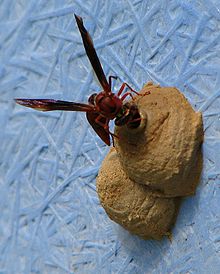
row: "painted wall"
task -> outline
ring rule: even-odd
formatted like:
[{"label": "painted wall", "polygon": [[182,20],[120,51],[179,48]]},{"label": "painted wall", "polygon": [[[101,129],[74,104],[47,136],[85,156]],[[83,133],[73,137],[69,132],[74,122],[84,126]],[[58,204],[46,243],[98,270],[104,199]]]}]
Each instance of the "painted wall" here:
[{"label": "painted wall", "polygon": [[[0,262],[0,273],[132,273],[220,273],[220,190],[219,186],[220,170],[220,99],[220,2],[216,0],[177,1],[167,0],[150,1],[140,0],[62,0],[0,0],[0,7]],[[109,219],[99,204],[95,186],[95,179],[102,161],[109,150],[96,135],[86,121],[84,113],[58,112],[44,113],[20,107],[14,103],[13,98],[17,97],[38,98],[51,98],[85,102],[91,93],[101,90],[85,54],[80,35],[73,17],[74,12],[82,16],[92,36],[106,74],[119,75],[119,80],[115,82],[115,92],[120,86],[121,82],[126,81],[138,90],[148,81],[151,80],[164,86],[176,86],[183,92],[195,109],[203,112],[205,133],[204,152],[204,168],[201,182],[195,197],[185,198],[173,234],[172,243],[167,238],[160,242],[154,241],[145,241],[133,236]]]}]

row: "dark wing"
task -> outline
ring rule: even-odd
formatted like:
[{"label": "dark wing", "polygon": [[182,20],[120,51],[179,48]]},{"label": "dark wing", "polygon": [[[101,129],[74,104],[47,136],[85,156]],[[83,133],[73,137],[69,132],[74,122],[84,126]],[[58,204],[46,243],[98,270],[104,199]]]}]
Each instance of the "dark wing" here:
[{"label": "dark wing", "polygon": [[71,111],[75,111],[90,112],[94,111],[94,107],[90,105],[86,104],[78,103],[71,102],[58,100],[48,99],[15,99],[16,103],[20,104],[20,105],[38,110],[43,111],[51,111],[58,110]]},{"label": "dark wing", "polygon": [[[100,125],[95,122],[95,120],[99,115],[99,113],[95,112],[88,112],[86,113],[87,119],[88,121],[94,130],[101,139],[109,146],[110,146],[110,134]],[[107,118],[103,117],[101,121],[104,125],[107,119]]]},{"label": "dark wing", "polygon": [[94,70],[99,81],[105,92],[111,92],[111,90],[108,82],[104,73],[100,62],[95,49],[93,43],[92,39],[90,35],[86,29],[83,24],[83,21],[81,17],[74,14],[80,32],[87,55]]}]

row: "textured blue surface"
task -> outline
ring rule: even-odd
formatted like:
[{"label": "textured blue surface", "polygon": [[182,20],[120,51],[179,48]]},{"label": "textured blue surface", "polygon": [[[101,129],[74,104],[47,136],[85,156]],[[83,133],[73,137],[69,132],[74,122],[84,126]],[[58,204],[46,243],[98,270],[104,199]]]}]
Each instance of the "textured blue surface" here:
[{"label": "textured blue surface", "polygon": [[[220,0],[173,1],[169,0],[126,0],[122,1],[80,0],[0,0],[0,179],[0,273],[135,273],[220,273],[220,190],[219,186],[220,174],[220,39]],[[189,100],[195,109],[203,112],[205,133],[203,175],[196,196],[185,199],[173,232],[172,243],[167,238],[160,242],[143,240],[131,235],[108,218],[99,203],[95,186],[95,178],[108,149],[89,127],[83,113],[69,113],[61,112],[41,113],[15,105],[12,98],[17,97],[37,98],[44,97],[86,102],[89,94],[100,89],[84,51],[79,33],[73,18],[73,11],[82,16],[93,38],[106,74],[118,75],[121,79],[115,83],[115,91],[119,87],[121,81],[126,81],[138,90],[149,79],[166,86],[172,85],[179,88]]]}]

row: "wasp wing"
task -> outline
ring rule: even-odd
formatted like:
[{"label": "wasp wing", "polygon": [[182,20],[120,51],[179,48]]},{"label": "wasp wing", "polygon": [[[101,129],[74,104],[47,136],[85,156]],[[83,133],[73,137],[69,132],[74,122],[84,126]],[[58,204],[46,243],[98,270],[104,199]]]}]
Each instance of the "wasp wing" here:
[{"label": "wasp wing", "polygon": [[[109,132],[106,131],[103,126],[100,125],[96,123],[96,119],[100,114],[96,112],[87,112],[86,115],[87,119],[89,123],[100,138],[109,146],[110,146],[110,136]],[[105,125],[108,119],[104,117],[99,121]]]},{"label": "wasp wing", "polygon": [[[100,125],[96,123],[96,119],[99,115],[99,113],[95,112],[94,106],[86,104],[58,100],[48,99],[15,99],[16,103],[17,103],[23,106],[35,109],[41,111],[52,111],[56,110],[73,111],[79,111],[86,112],[87,119],[89,123],[97,134],[106,144],[110,146],[110,136],[108,132]],[[101,120],[102,124],[106,124],[107,120],[104,116]]]},{"label": "wasp wing", "polygon": [[41,111],[52,111],[57,110],[72,111],[76,111],[89,112],[94,111],[94,107],[90,105],[81,103],[70,102],[66,101],[49,99],[15,99],[16,103],[17,103],[23,106],[35,109]]},{"label": "wasp wing", "polygon": [[87,55],[94,70],[99,81],[105,92],[111,92],[111,90],[108,82],[105,75],[98,57],[95,49],[93,43],[92,39],[89,33],[86,29],[83,24],[83,21],[81,17],[74,14],[83,42]]}]

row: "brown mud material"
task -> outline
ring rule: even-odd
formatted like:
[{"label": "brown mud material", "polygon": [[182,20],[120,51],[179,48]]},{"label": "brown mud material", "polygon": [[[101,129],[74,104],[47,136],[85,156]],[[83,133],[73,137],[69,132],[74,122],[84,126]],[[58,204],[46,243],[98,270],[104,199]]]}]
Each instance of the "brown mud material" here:
[{"label": "brown mud material", "polygon": [[150,91],[149,95],[135,97],[135,102],[138,106],[142,120],[138,129],[130,129],[126,126],[116,127],[115,134],[120,137],[115,139],[115,147],[119,156],[120,163],[128,177],[135,182],[147,186],[153,191],[155,196],[169,197],[186,196],[194,194],[199,181],[202,168],[202,161],[201,146],[203,139],[203,126],[201,113],[195,112],[187,100],[176,88],[155,86],[151,83],[147,83],[141,91],[142,95]]},{"label": "brown mud material", "polygon": [[164,236],[170,236],[170,231],[175,221],[180,203],[180,198],[163,198],[152,196],[152,191],[147,187],[142,184],[136,183],[129,179],[122,167],[115,149],[113,147],[103,162],[101,169],[97,178],[97,190],[101,203],[109,217],[116,222],[132,233],[137,235],[145,239],[149,239],[150,238],[159,240]]}]

